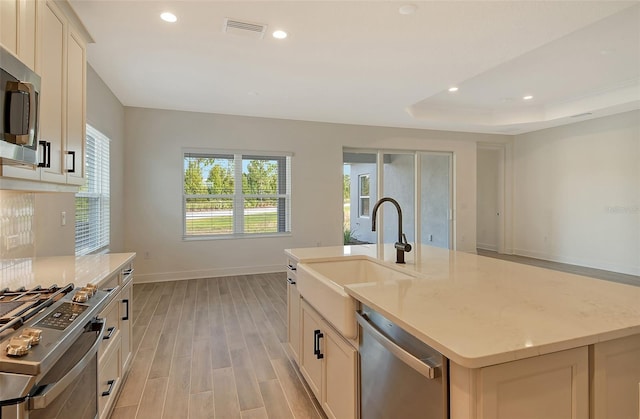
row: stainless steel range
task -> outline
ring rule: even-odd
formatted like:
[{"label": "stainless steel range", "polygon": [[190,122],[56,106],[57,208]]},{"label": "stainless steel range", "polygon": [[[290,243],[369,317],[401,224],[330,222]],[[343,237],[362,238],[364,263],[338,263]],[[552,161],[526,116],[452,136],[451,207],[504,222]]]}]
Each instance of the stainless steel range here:
[{"label": "stainless steel range", "polygon": [[55,286],[45,289],[38,287],[28,290],[0,290],[0,419],[76,418],[81,419],[95,419],[98,413],[97,390],[97,352],[104,333],[104,320],[96,317],[109,298],[110,292],[98,289],[91,284],[81,289],[74,289],[73,283],[62,287]]}]

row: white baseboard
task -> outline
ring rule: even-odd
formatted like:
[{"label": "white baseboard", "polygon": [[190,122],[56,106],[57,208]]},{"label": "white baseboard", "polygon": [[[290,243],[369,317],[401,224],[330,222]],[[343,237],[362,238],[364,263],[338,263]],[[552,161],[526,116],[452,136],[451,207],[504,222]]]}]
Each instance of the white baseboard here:
[{"label": "white baseboard", "polygon": [[548,254],[543,252],[534,251],[523,249],[513,248],[513,254],[528,257],[555,262],[563,263],[597,269],[620,273],[624,274],[640,276],[640,266],[626,266],[616,265],[604,262],[591,260],[587,260],[559,255]]},{"label": "white baseboard", "polygon": [[218,277],[267,273],[284,272],[285,270],[284,265],[271,265],[267,266],[259,266],[227,268],[187,271],[140,274],[136,272],[134,276],[134,283],[143,283],[162,282],[194,279]]},{"label": "white baseboard", "polygon": [[476,246],[477,248],[490,251],[497,251],[497,245],[494,245],[482,243],[477,243]]}]

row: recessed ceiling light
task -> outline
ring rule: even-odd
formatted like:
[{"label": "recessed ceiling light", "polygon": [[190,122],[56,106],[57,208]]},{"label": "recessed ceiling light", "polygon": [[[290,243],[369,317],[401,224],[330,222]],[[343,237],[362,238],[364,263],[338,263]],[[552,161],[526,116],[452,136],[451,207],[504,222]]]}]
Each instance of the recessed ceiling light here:
[{"label": "recessed ceiling light", "polygon": [[277,30],[272,33],[272,36],[277,39],[284,39],[288,36],[287,32],[286,32],[282,30]]},{"label": "recessed ceiling light", "polygon": [[173,23],[177,21],[177,17],[173,13],[167,12],[163,12],[160,16],[162,20],[167,21],[165,22]]},{"label": "recessed ceiling light", "polygon": [[417,8],[417,6],[413,4],[406,4],[408,5],[404,5],[399,8],[399,13],[403,15],[410,15],[416,12]]},{"label": "recessed ceiling light", "polygon": [[456,92],[460,89],[458,87],[454,86],[451,87],[447,90],[450,92]]},{"label": "recessed ceiling light", "polygon": [[526,95],[528,96],[524,96],[523,99],[524,100],[529,100],[533,99],[533,96],[531,95]]}]

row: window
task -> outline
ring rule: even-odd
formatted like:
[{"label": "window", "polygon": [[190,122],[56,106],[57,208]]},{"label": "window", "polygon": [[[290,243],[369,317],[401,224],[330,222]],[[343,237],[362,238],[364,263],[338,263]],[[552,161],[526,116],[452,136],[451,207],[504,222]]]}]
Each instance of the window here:
[{"label": "window", "polygon": [[359,217],[369,217],[370,197],[370,177],[369,173],[364,175],[360,175],[358,179],[359,207]]},{"label": "window", "polygon": [[110,183],[109,165],[110,153],[110,140],[91,126],[87,125],[86,143],[85,147],[86,183],[76,195],[76,221],[75,225],[76,243],[76,255],[84,255],[97,252],[108,248],[110,237],[110,195],[109,191]]},{"label": "window", "polygon": [[184,237],[236,237],[290,233],[291,179],[291,156],[284,154],[278,155],[231,152],[185,152],[183,164]]}]

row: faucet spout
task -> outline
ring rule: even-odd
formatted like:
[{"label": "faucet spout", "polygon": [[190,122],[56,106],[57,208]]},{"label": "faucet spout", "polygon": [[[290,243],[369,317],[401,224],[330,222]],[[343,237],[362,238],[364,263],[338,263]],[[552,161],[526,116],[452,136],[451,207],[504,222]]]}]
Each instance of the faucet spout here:
[{"label": "faucet spout", "polygon": [[406,235],[402,231],[402,211],[398,202],[390,197],[384,197],[377,201],[372,210],[372,231],[376,231],[377,212],[381,204],[385,202],[391,202],[395,207],[398,214],[398,241],[393,245],[396,249],[396,263],[405,264],[404,255],[405,252],[410,252],[412,248],[410,244],[407,242]]}]

